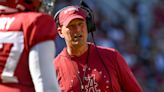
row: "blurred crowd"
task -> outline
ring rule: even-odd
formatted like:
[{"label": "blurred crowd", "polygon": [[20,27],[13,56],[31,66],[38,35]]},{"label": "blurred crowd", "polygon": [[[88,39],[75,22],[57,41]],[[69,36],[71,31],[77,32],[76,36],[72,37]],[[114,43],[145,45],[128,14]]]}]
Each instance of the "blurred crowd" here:
[{"label": "blurred crowd", "polygon": [[[164,0],[84,0],[89,6],[92,9],[97,29],[94,33],[94,38],[97,45],[103,45],[101,46],[116,48],[124,57],[144,90],[144,92],[164,92]],[[65,6],[79,4],[80,0],[56,0],[54,13],[60,9]],[[56,40],[57,54],[60,52],[65,45],[64,40],[59,37]]]}]

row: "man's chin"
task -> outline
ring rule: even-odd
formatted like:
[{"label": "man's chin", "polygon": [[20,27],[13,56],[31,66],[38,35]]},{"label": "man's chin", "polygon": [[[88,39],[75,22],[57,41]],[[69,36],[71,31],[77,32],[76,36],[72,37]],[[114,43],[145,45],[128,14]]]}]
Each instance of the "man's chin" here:
[{"label": "man's chin", "polygon": [[79,42],[72,42],[73,45],[79,45],[81,43]]},{"label": "man's chin", "polygon": [[72,42],[72,45],[77,46],[81,46],[84,45],[80,42],[78,41],[74,42],[76,41]]}]

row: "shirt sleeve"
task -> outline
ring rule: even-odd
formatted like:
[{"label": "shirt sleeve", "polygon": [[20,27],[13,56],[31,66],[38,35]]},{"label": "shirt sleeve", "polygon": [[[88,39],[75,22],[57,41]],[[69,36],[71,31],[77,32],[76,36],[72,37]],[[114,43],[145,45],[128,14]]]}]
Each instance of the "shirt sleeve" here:
[{"label": "shirt sleeve", "polygon": [[143,92],[143,91],[136,79],[132,72],[128,66],[126,62],[119,52],[117,51],[116,50],[116,55],[117,67],[118,71],[119,79],[120,86],[123,91],[124,92]]},{"label": "shirt sleeve", "polygon": [[57,80],[56,76],[56,72],[54,71],[54,67],[52,61],[53,61],[55,49],[54,48],[55,46],[53,41],[45,41],[47,42],[43,42],[37,45],[36,45],[31,49],[29,57],[29,67],[32,78],[36,92],[60,92],[60,91]]},{"label": "shirt sleeve", "polygon": [[44,41],[50,40],[54,40],[57,34],[56,26],[54,21],[52,17],[46,14],[40,13],[30,13],[25,16],[26,17],[28,18],[23,22],[23,28],[25,37],[25,41],[27,45],[27,47],[26,45],[27,49],[30,49],[37,44]]},{"label": "shirt sleeve", "polygon": [[[65,83],[66,81],[67,80],[63,81],[62,82],[62,78],[64,78],[64,73],[62,72],[66,69],[63,69],[63,65],[62,67],[63,64],[60,62],[57,61],[63,61],[63,56],[61,59],[60,55],[58,56],[54,59],[53,63],[55,67],[55,70],[57,75],[57,79],[60,87],[61,92],[65,92],[63,91],[67,89],[66,88],[64,85],[68,85]],[[62,64],[62,65],[61,65],[61,64]]]}]

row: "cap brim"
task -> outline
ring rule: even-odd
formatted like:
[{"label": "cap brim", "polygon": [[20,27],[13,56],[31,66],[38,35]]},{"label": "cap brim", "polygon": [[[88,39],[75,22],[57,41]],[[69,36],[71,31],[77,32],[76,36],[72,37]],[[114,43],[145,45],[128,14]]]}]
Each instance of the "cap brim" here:
[{"label": "cap brim", "polygon": [[71,15],[73,16],[70,16],[67,18],[68,19],[63,22],[64,27],[65,26],[67,26],[73,19],[77,19],[77,18],[85,20],[86,19],[82,16],[78,15]]}]

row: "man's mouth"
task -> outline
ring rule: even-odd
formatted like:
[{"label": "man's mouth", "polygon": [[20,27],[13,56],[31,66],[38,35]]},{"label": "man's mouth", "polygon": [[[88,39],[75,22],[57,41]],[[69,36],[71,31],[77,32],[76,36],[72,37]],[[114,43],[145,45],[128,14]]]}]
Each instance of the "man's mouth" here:
[{"label": "man's mouth", "polygon": [[78,35],[74,36],[74,38],[81,38],[83,36],[81,35]]},{"label": "man's mouth", "polygon": [[74,36],[74,41],[77,41],[81,39],[82,37],[82,35],[80,34],[77,35],[76,33]]}]

